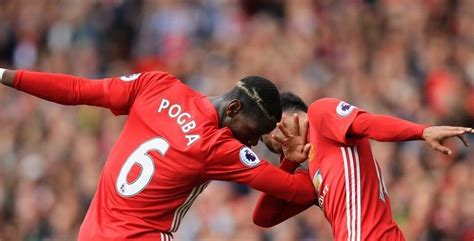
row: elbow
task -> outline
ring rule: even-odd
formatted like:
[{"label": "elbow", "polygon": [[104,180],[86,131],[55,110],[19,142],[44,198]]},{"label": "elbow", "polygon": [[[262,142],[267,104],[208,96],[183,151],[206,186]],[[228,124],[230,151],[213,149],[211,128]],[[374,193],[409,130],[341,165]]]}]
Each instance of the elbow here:
[{"label": "elbow", "polygon": [[258,226],[264,228],[268,228],[272,227],[276,225],[276,223],[272,223],[268,216],[264,215],[263,214],[265,213],[261,213],[257,210],[254,210],[253,215],[253,223]]},{"label": "elbow", "polygon": [[256,217],[256,215],[254,215],[253,218],[253,223],[258,226],[264,228],[269,228],[274,226],[276,224],[273,224],[269,222],[263,218]]},{"label": "elbow", "polygon": [[289,201],[295,204],[302,205],[310,205],[314,204],[317,198],[316,191],[313,186],[312,182],[308,175],[304,172],[301,172],[297,174],[303,175],[303,181],[302,185],[298,186],[297,190]]}]

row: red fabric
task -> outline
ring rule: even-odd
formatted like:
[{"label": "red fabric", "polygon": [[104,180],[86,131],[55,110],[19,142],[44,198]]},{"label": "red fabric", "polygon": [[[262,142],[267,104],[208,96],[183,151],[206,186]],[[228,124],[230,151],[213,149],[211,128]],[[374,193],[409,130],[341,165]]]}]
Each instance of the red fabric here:
[{"label": "red fabric", "polygon": [[[388,198],[381,169],[373,156],[367,136],[388,140],[418,138],[422,127],[390,117],[388,124],[399,123],[403,134],[387,130],[380,134],[371,126],[376,121],[386,121],[387,117],[369,114],[338,99],[329,98],[319,100],[310,105],[308,115],[310,124],[309,133],[309,141],[312,146],[313,154],[309,162],[309,172],[313,181],[313,187],[307,191],[317,193],[316,200],[333,229],[333,236],[335,241],[350,240],[385,240],[404,241],[403,235],[392,218],[390,199]],[[273,226],[311,206],[311,202],[304,205],[299,205],[280,200],[264,193],[260,199],[254,212],[254,222],[258,225],[266,227]],[[375,127],[384,124],[376,123]]]},{"label": "red fabric", "polygon": [[25,92],[46,100],[65,105],[78,105],[83,104],[108,108],[115,114],[128,114],[130,108],[133,104],[136,96],[139,95],[142,89],[154,82],[158,91],[165,89],[177,80],[173,77],[165,72],[150,72],[142,74],[135,74],[136,80],[131,76],[118,77],[94,80],[68,75],[58,74],[44,73],[20,70],[16,72],[14,80],[14,88]]},{"label": "red fabric", "polygon": [[377,115],[365,112],[359,114],[354,120],[348,131],[349,135],[352,135],[358,137],[373,139],[379,141],[389,141],[394,142],[398,141],[421,140],[423,139],[422,135],[424,130],[427,126],[385,115]]},{"label": "red fabric", "polygon": [[277,168],[269,164],[265,161],[261,161],[259,165],[251,168],[242,163],[240,154],[243,150],[248,149],[235,139],[233,137],[229,129],[226,128],[218,130],[206,141],[210,147],[210,151],[207,156],[207,161],[203,171],[203,175],[206,179],[215,180],[231,181],[246,184],[257,190],[268,193],[285,200],[297,203],[304,203],[312,199],[312,193],[308,193],[306,190],[312,187],[311,181],[307,173],[296,173],[292,175]]},{"label": "red fabric", "polygon": [[[315,204],[316,196],[314,189],[311,184],[306,193],[311,195],[306,201],[305,203],[300,204],[290,203],[284,200],[272,197],[272,195],[265,193],[261,195],[256,205],[256,207],[253,213],[253,222],[259,226],[268,228],[280,223],[293,216],[305,210]],[[289,173],[293,173],[299,165],[298,163],[284,159],[280,164],[280,169],[281,169]],[[309,176],[307,170],[298,170],[297,174],[305,175]],[[275,212],[275,210],[279,210],[279,212]]]},{"label": "red fabric", "polygon": [[170,235],[177,230],[182,219],[193,202],[211,180],[222,180],[239,182],[289,201],[304,203],[315,195],[305,190],[311,187],[311,181],[307,173],[299,172],[293,175],[278,169],[261,160],[249,149],[235,139],[228,128],[218,128],[218,117],[214,107],[207,97],[193,90],[165,72],[148,72],[129,76],[96,80],[90,80],[74,76],[18,71],[15,80],[14,87],[44,99],[67,105],[87,104],[109,108],[116,114],[129,114],[120,137],[111,150],[100,177],[96,192],[80,229],[79,240],[167,240]]},{"label": "red fabric", "polygon": [[287,159],[283,159],[280,164],[280,169],[281,169],[289,173],[294,173],[294,172],[297,168],[299,165],[299,163],[291,161]]}]

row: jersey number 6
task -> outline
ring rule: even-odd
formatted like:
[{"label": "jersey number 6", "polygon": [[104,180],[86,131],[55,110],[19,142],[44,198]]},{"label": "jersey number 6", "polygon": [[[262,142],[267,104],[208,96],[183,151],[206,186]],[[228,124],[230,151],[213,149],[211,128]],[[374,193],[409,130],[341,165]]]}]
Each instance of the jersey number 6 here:
[{"label": "jersey number 6", "polygon": [[[148,185],[152,178],[155,170],[154,162],[152,158],[148,153],[154,150],[158,151],[164,157],[170,145],[165,139],[158,137],[145,142],[138,147],[128,158],[123,165],[116,181],[116,189],[118,193],[122,196],[126,197],[130,197],[134,196],[138,194]],[[141,171],[138,176],[133,182],[129,183],[127,181],[127,177],[132,168],[135,163],[141,166]]]}]

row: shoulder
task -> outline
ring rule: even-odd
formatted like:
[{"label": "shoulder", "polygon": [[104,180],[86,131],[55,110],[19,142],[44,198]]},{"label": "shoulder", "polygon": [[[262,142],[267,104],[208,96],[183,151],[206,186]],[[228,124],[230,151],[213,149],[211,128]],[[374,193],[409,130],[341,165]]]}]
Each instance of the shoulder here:
[{"label": "shoulder", "polygon": [[344,117],[350,115],[355,108],[356,107],[343,100],[336,98],[324,98],[315,101],[309,106],[308,111],[308,115],[312,115],[326,113],[324,114],[331,113],[336,114],[341,117]]},{"label": "shoulder", "polygon": [[336,104],[342,100],[340,100],[336,98],[321,98],[323,99],[319,99],[310,104],[308,108],[308,116],[313,116],[318,115],[321,113],[327,112],[334,108],[334,107],[338,105]]},{"label": "shoulder", "polygon": [[150,81],[156,81],[163,82],[165,81],[171,83],[177,82],[181,83],[181,81],[175,76],[167,72],[161,71],[152,71],[148,72],[143,72],[142,74],[144,78],[150,79]]},{"label": "shoulder", "polygon": [[206,144],[208,152],[207,157],[208,163],[212,165],[216,165],[224,167],[227,169],[244,170],[241,168],[247,169],[251,169],[261,165],[264,161],[260,159],[256,153],[249,147],[245,146],[232,136],[232,134],[228,128],[222,128],[217,130],[206,140]]},{"label": "shoulder", "polygon": [[322,108],[334,106],[338,104],[338,103],[342,101],[342,100],[335,98],[321,98],[323,99],[319,99],[310,104],[309,109],[315,109],[319,107],[319,108],[323,107]]},{"label": "shoulder", "polygon": [[226,154],[234,153],[244,147],[244,145],[234,138],[230,129],[226,128],[219,128],[216,126],[212,125],[204,129],[203,138],[203,146],[208,152],[209,156],[216,153],[222,153],[220,154],[228,153]]}]

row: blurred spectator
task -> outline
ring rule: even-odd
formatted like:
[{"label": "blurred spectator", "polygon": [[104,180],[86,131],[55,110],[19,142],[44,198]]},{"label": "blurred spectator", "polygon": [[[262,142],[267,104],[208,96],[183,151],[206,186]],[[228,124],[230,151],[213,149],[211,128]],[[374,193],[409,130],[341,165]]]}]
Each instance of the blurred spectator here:
[{"label": "blurred spectator", "polygon": [[[308,103],[318,98],[330,96],[341,98],[376,113],[388,113],[422,123],[472,126],[474,120],[474,0],[348,0],[342,1],[320,0],[257,0],[101,0],[2,0],[0,10],[0,66],[71,74],[94,78],[158,69],[171,72],[196,89],[208,95],[221,93],[243,76],[251,74],[262,75],[275,81],[282,91],[289,90],[303,97]],[[79,227],[93,194],[105,157],[118,135],[125,117],[116,117],[104,110],[88,107],[68,107],[56,105],[0,87],[0,240],[75,240]],[[397,144],[374,144],[374,152],[382,166],[392,203],[393,212],[407,239],[424,241],[459,240],[474,240],[474,183],[472,179],[474,168],[474,149],[461,147],[456,140],[449,143],[455,151],[454,157],[442,156],[417,142]],[[272,229],[261,229],[252,224],[251,213],[259,192],[229,183],[214,182],[198,199],[187,215],[175,240],[240,240],[272,241],[311,240],[331,240],[331,230],[321,211],[315,207]],[[268,159],[277,160],[259,145],[255,150]]]}]

